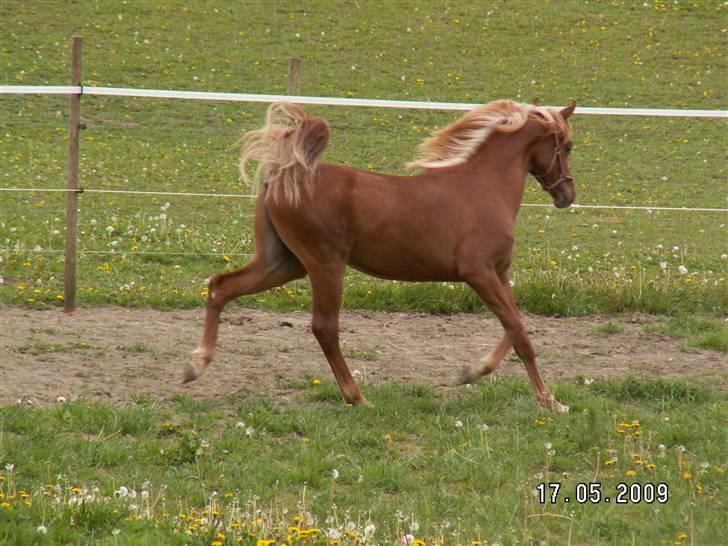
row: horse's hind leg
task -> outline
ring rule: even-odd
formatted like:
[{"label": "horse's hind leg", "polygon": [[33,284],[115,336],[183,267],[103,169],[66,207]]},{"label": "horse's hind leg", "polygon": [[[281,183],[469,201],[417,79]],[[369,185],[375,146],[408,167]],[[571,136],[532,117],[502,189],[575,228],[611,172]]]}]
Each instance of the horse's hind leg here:
[{"label": "horse's hind leg", "polygon": [[183,381],[186,383],[199,377],[212,359],[217,338],[220,315],[225,305],[239,296],[257,293],[305,276],[305,270],[299,261],[281,241],[271,223],[261,198],[257,206],[255,227],[256,243],[256,254],[242,269],[232,272],[214,275],[210,279],[208,285],[208,298],[204,328],[202,339],[198,347],[193,353],[193,361],[185,368]]},{"label": "horse's hind leg", "polygon": [[555,400],[542,379],[536,365],[535,352],[516,307],[494,270],[487,270],[474,278],[467,281],[499,319],[514,349],[524,364],[530,381],[539,403],[549,409],[561,412],[568,412],[568,407]]},{"label": "horse's hind leg", "polygon": [[460,379],[460,384],[470,384],[474,383],[479,379],[494,372],[499,366],[502,360],[512,346],[512,340],[508,335],[504,335],[494,348],[492,348],[485,357],[481,358],[479,367],[465,367],[462,372]]},{"label": "horse's hind leg", "polygon": [[313,294],[313,311],[312,330],[322,349],[328,361],[345,401],[350,404],[366,403],[349,370],[340,347],[339,338],[339,312],[342,298],[344,269],[344,263],[321,266],[309,267],[308,271],[311,282]]},{"label": "horse's hind leg", "polygon": [[199,377],[212,359],[217,338],[220,314],[227,303],[240,296],[257,293],[278,286],[295,279],[305,276],[305,271],[299,263],[290,261],[281,261],[274,263],[267,263],[265,259],[260,256],[256,256],[241,269],[233,272],[215,275],[211,277],[208,286],[208,302],[202,339],[198,347],[193,353],[193,362],[185,369],[183,382],[187,383]]},{"label": "horse's hind leg", "polygon": [[[474,383],[481,378],[494,372],[499,366],[501,362],[513,345],[511,337],[505,334],[496,345],[488,353],[485,357],[481,358],[479,367],[465,367],[461,373],[460,384],[470,384]],[[507,272],[505,272],[499,276],[503,290],[511,306],[516,309],[515,300]]]}]

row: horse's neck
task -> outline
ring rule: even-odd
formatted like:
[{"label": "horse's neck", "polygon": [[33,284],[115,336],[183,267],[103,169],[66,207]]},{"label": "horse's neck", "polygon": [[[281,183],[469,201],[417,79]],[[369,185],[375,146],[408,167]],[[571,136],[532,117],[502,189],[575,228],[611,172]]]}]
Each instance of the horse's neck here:
[{"label": "horse's neck", "polygon": [[498,195],[512,212],[514,219],[517,214],[523,197],[528,169],[527,153],[531,140],[528,135],[519,130],[513,133],[494,132],[478,151],[471,160],[479,181],[485,190],[494,195]]}]

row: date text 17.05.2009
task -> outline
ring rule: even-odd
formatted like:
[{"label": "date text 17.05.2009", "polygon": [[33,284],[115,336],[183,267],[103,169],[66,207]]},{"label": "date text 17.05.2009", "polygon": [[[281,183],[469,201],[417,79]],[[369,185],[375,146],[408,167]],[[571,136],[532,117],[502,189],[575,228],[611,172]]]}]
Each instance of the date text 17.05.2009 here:
[{"label": "date text 17.05.2009", "polygon": [[669,486],[665,483],[618,483],[614,486],[607,487],[598,482],[584,483],[576,483],[573,489],[567,493],[560,482],[539,483],[533,492],[541,504],[555,504],[559,502],[582,504],[596,504],[605,503],[624,504],[651,503],[666,504],[669,499]]}]

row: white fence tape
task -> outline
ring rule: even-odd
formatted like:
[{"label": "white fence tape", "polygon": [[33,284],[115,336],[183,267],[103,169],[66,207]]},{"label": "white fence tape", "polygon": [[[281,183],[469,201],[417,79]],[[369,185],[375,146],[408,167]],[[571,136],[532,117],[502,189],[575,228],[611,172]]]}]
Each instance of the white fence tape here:
[{"label": "white fence tape", "polygon": [[[468,111],[480,105],[476,103],[458,103],[370,99],[276,95],[162,90],[105,87],[43,86],[0,86],[0,95],[11,94],[79,94],[86,95],[161,98],[270,103],[281,101],[294,102],[299,104],[341,106],[354,106],[387,108]],[[647,116],[674,117],[717,118],[728,119],[728,110],[665,109],[623,108],[599,107],[577,107],[576,114],[597,115]]]}]

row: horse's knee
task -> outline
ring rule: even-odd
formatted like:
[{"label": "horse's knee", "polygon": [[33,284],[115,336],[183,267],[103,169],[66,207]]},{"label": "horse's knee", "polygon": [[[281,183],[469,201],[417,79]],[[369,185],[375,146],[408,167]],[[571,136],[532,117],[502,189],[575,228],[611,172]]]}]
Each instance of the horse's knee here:
[{"label": "horse's knee", "polygon": [[336,341],[338,341],[338,323],[336,318],[320,315],[313,317],[311,328],[313,334],[319,342],[323,345]]}]

